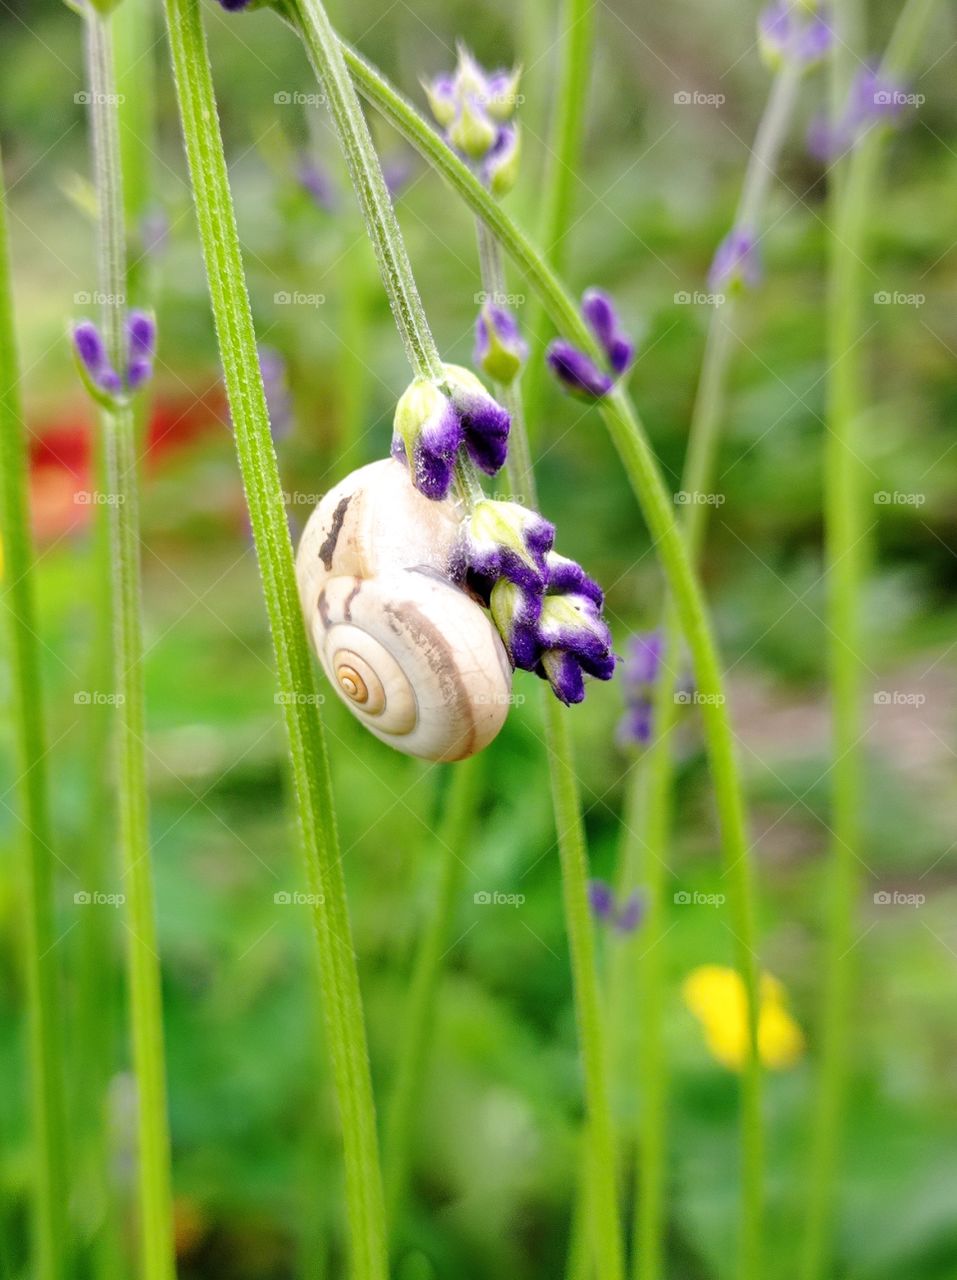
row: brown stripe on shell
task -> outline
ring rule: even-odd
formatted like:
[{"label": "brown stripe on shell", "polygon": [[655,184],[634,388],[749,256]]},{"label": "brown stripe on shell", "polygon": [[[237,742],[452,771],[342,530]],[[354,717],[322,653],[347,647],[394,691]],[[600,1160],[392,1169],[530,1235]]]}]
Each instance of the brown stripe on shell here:
[{"label": "brown stripe on shell", "polygon": [[327,570],[331,569],[333,557],[338,540],[341,533],[346,513],[353,496],[349,494],[341,499],[335,510],[330,530],[319,549],[318,556]]}]

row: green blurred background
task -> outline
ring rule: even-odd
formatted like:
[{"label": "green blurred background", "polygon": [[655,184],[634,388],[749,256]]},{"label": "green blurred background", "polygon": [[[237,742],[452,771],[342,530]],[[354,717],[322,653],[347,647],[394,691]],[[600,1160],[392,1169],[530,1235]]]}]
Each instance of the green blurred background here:
[{"label": "green blurred background", "polygon": [[[150,237],[167,228],[140,266],[139,287],[154,291],[161,345],[143,475],[143,542],[152,827],[164,972],[180,1274],[234,1280],[344,1274],[337,1128],[311,983],[309,908],[274,899],[305,888],[289,819],[284,743],[263,609],[226,411],[158,12]],[[957,367],[957,148],[953,10],[940,5],[913,86],[926,99],[890,146],[872,224],[868,285],[868,488],[920,500],[874,503],[867,619],[865,873],[854,952],[859,982],[835,1278],[937,1280],[957,1275],[957,938],[954,629],[957,618]],[[821,502],[825,263],[824,180],[801,140],[826,91],[821,72],[810,75],[769,213],[765,283],[742,310],[705,574],[729,671],[760,883],[762,964],[786,984],[809,1047],[800,1065],[768,1081],[772,1278],[793,1276],[815,1055],[829,793]],[[524,700],[485,757],[484,795],[441,987],[436,1041],[415,1140],[412,1192],[399,1229],[398,1279],[562,1276],[579,1151],[581,1083],[536,679],[518,677]],[[89,689],[92,610],[88,442],[92,422],[64,338],[68,317],[89,313],[95,277],[79,19],[62,4],[3,3],[0,114],[11,208],[21,354],[34,457],[32,477],[60,873],[58,928],[71,1063],[83,1064],[86,1015],[75,998],[92,926],[112,939],[100,991],[115,1045],[110,1095],[113,1191],[130,1221],[132,1096],[123,1023],[122,911],[74,895],[123,892],[112,851],[102,851],[104,883],[87,883],[92,816],[86,764],[97,708],[76,699]],[[632,386],[668,480],[677,488],[709,305],[692,301],[730,219],[769,79],[754,46],[754,7],[690,0],[659,7],[600,3],[585,147],[567,256],[569,284],[610,286],[641,346]],[[294,529],[334,480],[388,450],[392,408],[409,375],[308,66],[294,37],[266,12],[230,18],[211,2],[205,8],[258,336],[286,361],[293,423],[277,444]],[[450,769],[407,760],[365,735],[335,700],[324,706],[378,1099],[389,1096],[414,946],[435,899],[438,851],[434,835]],[[711,1059],[679,990],[694,965],[731,960],[726,908],[673,904],[668,917],[668,1035],[673,1094],[669,1184],[670,1275],[680,1280],[730,1276],[734,1257],[737,1079]],[[420,103],[419,78],[450,66],[460,36],[487,65],[523,61],[525,161],[509,208],[526,227],[536,226],[557,55],[554,4],[353,3],[333,6],[343,32]],[[559,525],[558,545],[604,583],[617,645],[659,616],[661,586],[647,534],[596,412],[552,393],[534,430],[544,513]],[[4,1275],[24,1276],[30,1166],[26,1127],[19,898],[7,666],[0,662],[0,1177]],[[374,123],[384,156],[409,171],[396,203],[431,321],[446,358],[469,364],[478,281],[471,216],[379,120]],[[613,876],[630,759],[615,744],[622,689],[613,681],[570,710],[595,875]],[[722,892],[713,810],[697,723],[684,726],[672,871],[674,891]],[[90,1118],[79,1066],[67,1086],[79,1184],[71,1209],[82,1230],[99,1212],[83,1175]],[[621,1030],[616,1107],[623,1135],[640,1123],[634,1007]],[[322,209],[296,180],[303,150],[328,171],[336,194]],[[868,54],[879,51],[897,6],[871,5]],[[640,930],[631,944],[603,934],[603,965],[620,946],[639,958]],[[480,891],[524,895],[519,907],[476,903]],[[676,93],[720,94],[718,105],[681,104]],[[894,891],[921,897],[917,907],[874,900]],[[528,289],[515,277],[516,310],[524,316]]]}]

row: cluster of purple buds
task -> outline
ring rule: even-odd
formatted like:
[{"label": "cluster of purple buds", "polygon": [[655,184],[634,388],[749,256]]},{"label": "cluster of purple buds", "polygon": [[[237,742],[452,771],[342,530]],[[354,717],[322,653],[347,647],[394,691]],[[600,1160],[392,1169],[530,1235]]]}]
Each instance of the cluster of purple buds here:
[{"label": "cluster of purple buds", "polygon": [[613,303],[608,294],[596,288],[591,288],[582,297],[582,313],[585,321],[605,355],[612,374],[599,368],[590,356],[564,339],[557,339],[550,344],[546,356],[550,368],[565,388],[575,394],[588,398],[599,398],[607,394],[632,363],[635,351],[634,343],[621,329]]},{"label": "cluster of purple buds", "polygon": [[768,65],[776,69],[785,62],[794,59],[801,67],[808,67],[821,60],[828,52],[833,42],[834,33],[826,11],[807,0],[773,0],[758,17],[758,41],[763,57]]},{"label": "cluster of purple buds", "polygon": [[528,354],[528,346],[521,334],[516,318],[508,308],[493,301],[485,300],[476,319],[474,359],[477,365],[496,382],[506,386],[512,383],[521,371]]},{"label": "cluster of purple buds", "polygon": [[711,263],[708,275],[709,288],[716,292],[729,292],[756,287],[761,281],[763,274],[756,236],[753,231],[745,227],[734,227],[719,244]]},{"label": "cluster of purple buds", "polygon": [[452,570],[489,608],[514,665],[548,680],[556,696],[565,704],[581,702],[585,695],[584,675],[610,680],[616,666],[610,631],[603,617],[603,592],[578,564],[553,552],[555,528],[539,514],[516,503],[485,498],[477,502],[463,523],[460,547]]},{"label": "cluster of purple buds", "polygon": [[661,670],[662,654],[662,635],[657,631],[635,634],[631,639],[622,667],[626,708],[618,733],[619,742],[624,746],[645,746],[651,741],[653,726],[653,706],[655,687]]},{"label": "cluster of purple buds", "polygon": [[517,92],[521,69],[485,71],[465,47],[460,45],[455,73],[444,73],[423,84],[433,116],[444,130],[447,143],[472,166],[495,197],[505,195],[513,186],[517,176],[520,147],[520,136],[517,124],[511,119],[519,99]]},{"label": "cluster of purple buds", "polygon": [[99,327],[92,320],[82,320],[74,324],[71,336],[74,351],[81,376],[90,393],[98,402],[111,406],[135,393],[148,381],[152,374],[156,342],[156,327],[152,314],[134,309],[127,315],[125,323],[125,359],[121,371],[116,370],[111,362]]},{"label": "cluster of purple buds", "polygon": [[485,389],[479,379],[467,369],[454,365],[445,365],[442,384],[423,378],[415,378],[398,402],[394,420],[393,455],[408,464],[413,483],[424,495],[437,501],[447,497],[451,489],[460,452],[463,448],[473,463],[487,475],[495,475],[506,461],[510,421],[508,413]]},{"label": "cluster of purple buds", "polygon": [[593,915],[600,922],[610,926],[620,933],[625,934],[633,933],[641,923],[645,913],[645,900],[640,890],[633,890],[622,903],[618,903],[613,888],[605,881],[596,878],[589,883],[589,900]]},{"label": "cluster of purple buds", "polygon": [[858,72],[850,86],[846,102],[837,120],[833,123],[823,116],[816,117],[810,125],[807,138],[808,149],[812,156],[825,163],[832,161],[850,149],[873,127],[879,125],[892,126],[898,124],[914,98],[906,92],[903,85],[870,66]]}]

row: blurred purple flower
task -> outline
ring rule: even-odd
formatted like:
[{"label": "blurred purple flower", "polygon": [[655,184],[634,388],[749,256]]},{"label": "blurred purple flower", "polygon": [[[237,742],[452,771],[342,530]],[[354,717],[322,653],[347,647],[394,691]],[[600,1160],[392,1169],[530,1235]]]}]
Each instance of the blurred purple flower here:
[{"label": "blurred purple flower", "polygon": [[643,919],[645,911],[644,897],[639,889],[631,892],[622,904],[618,904],[612,887],[605,881],[596,879],[589,882],[589,901],[594,916],[601,922],[615,928],[619,933],[628,934],[634,932]]},{"label": "blurred purple flower", "polygon": [[123,370],[118,373],[109,359],[100,329],[92,320],[82,320],[73,325],[71,334],[72,344],[83,378],[92,394],[112,400],[131,394],[140,389],[152,376],[156,342],[156,325],[152,314],[133,309],[126,317],[124,325],[125,352]]},{"label": "blurred purple flower", "polygon": [[655,687],[661,671],[663,640],[661,633],[656,630],[645,633],[639,633],[631,637],[622,667],[625,701],[625,712],[618,728],[618,741],[621,746],[646,746],[651,739],[653,728],[653,706]]},{"label": "blurred purple flower", "polygon": [[793,58],[805,66],[818,61],[829,51],[833,40],[833,32],[826,10],[811,10],[803,0],[773,0],[759,15],[758,24],[759,42],[766,59],[774,65],[787,58]]},{"label": "blurred purple flower", "polygon": [[830,162],[854,146],[875,125],[892,126],[900,123],[909,106],[913,105],[913,96],[907,93],[904,85],[872,67],[865,67],[857,73],[849,88],[844,106],[836,121],[832,124],[826,116],[816,116],[808,128],[807,145],[809,153],[821,162]]},{"label": "blurred purple flower", "polygon": [[711,289],[717,291],[743,287],[752,288],[759,284],[762,278],[762,270],[755,235],[751,230],[743,227],[735,227],[726,235],[717,248],[708,272],[708,284]]}]

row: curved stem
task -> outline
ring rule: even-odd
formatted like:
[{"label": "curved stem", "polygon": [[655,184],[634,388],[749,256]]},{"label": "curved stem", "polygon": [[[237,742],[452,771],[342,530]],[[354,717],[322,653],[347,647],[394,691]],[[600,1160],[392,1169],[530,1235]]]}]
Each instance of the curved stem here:
[{"label": "curved stem", "polygon": [[[172,1224],[172,1200],[162,1013],[162,993],[149,839],[146,764],[138,493],[138,457],[133,406],[124,404],[102,413],[106,485],[114,500],[110,505],[109,542],[112,571],[113,627],[118,734],[117,740],[119,841],[129,900],[128,964],[133,1057],[138,1099],[138,1166],[142,1269],[145,1280],[169,1280],[175,1273]],[[95,179],[99,199],[98,244],[104,339],[114,369],[125,368],[124,332],[126,273],[124,210],[111,21],[90,9],[87,19]]]},{"label": "curved stem", "polygon": [[336,131],[377,257],[380,270],[397,325],[414,372],[421,377],[441,377],[442,363],[427,321],[376,152],[338,42],[321,0],[285,0],[285,13],[299,31],[318,77],[324,87]]},{"label": "curved stem", "polygon": [[8,628],[19,809],[17,817],[23,847],[25,903],[24,954],[29,1051],[29,1091],[34,1163],[32,1253],[35,1280],[62,1280],[66,1248],[66,1190],[64,1122],[62,1106],[62,1048],[58,1009],[56,932],[54,926],[54,858],[40,660],[33,575],[34,556],[27,495],[27,445],[16,346],[5,184],[0,164],[0,539],[4,560],[2,595]]},{"label": "curved stem", "polygon": [[293,556],[265,400],[205,38],[197,0],[165,0],[180,111],[209,286],[241,470],[263,584],[288,737],[307,875],[318,904],[314,912],[318,974],[343,1135],[353,1280],[385,1280],[387,1273],[385,1218],[372,1089],[357,967],[348,914],[324,735],[317,707],[318,696],[295,585]]},{"label": "curved stem", "polygon": [[461,893],[467,866],[461,854],[473,826],[481,790],[483,757],[476,756],[459,764],[452,773],[444,818],[437,840],[442,854],[438,888],[431,915],[420,942],[412,974],[393,1091],[386,1118],[384,1144],[384,1157],[387,1213],[392,1227],[402,1206],[408,1182],[411,1135],[421,1099],[423,1083],[432,1042],[442,962],[448,948],[451,924]]},{"label": "curved stem", "polygon": [[[761,1224],[763,1166],[760,1069],[757,1054],[757,978],[754,906],[743,797],[725,700],[721,667],[702,593],[652,450],[625,389],[620,384],[597,404],[648,524],[690,653],[696,678],[721,826],[725,873],[733,885],[735,955],[747,996],[750,1051],[742,1082],[743,1197],[745,1222],[742,1248],[748,1275],[757,1275]],[[536,249],[417,112],[381,75],[348,47],[344,54],[361,91],[442,175],[490,229],[539,294],[558,330],[599,361],[601,356],[570,295]]]},{"label": "curved stem", "polygon": [[[861,609],[867,531],[862,489],[864,444],[858,429],[865,398],[862,333],[867,224],[881,157],[882,132],[874,129],[859,143],[847,163],[833,203],[828,310],[828,431],[825,460],[826,563],[829,593],[830,670],[833,744],[830,888],[827,897],[825,980],[821,1016],[821,1064],[812,1128],[806,1231],[801,1273],[803,1280],[819,1280],[827,1271],[842,1139],[853,987],[853,925],[860,879],[861,703],[863,676]],[[901,76],[914,57],[934,0],[907,0],[891,36],[881,70],[891,77]]]}]

